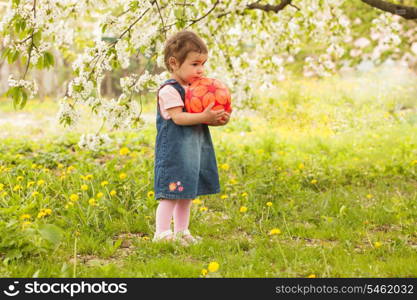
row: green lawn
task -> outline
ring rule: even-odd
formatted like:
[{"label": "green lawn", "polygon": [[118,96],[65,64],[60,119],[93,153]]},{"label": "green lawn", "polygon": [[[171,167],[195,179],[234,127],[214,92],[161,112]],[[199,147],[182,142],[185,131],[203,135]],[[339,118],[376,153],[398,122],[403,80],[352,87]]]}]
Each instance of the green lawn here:
[{"label": "green lawn", "polygon": [[[53,116],[57,106],[49,101],[40,105],[32,101],[24,112],[40,122],[30,127],[34,132],[9,124],[0,126],[3,136],[0,147],[0,277],[200,277],[210,262],[217,262],[220,269],[205,276],[212,277],[417,277],[417,123],[414,86],[405,85],[386,91],[364,90],[363,82],[330,79],[321,81],[300,81],[283,84],[279,89],[265,93],[257,101],[258,113],[234,111],[231,122],[225,127],[211,127],[220,172],[221,194],[201,197],[193,204],[190,230],[204,239],[201,244],[188,247],[167,243],[152,243],[157,202],[153,198],[153,157],[155,133],[154,123],[150,120],[138,131],[111,133],[115,140],[110,148],[95,153],[77,149],[80,131],[61,131],[41,124],[46,115]],[[16,113],[4,101],[0,103],[0,113],[9,117]],[[154,106],[147,103],[145,113],[155,114]],[[127,155],[119,154],[122,147],[130,149]],[[30,132],[22,139],[23,132]]]}]

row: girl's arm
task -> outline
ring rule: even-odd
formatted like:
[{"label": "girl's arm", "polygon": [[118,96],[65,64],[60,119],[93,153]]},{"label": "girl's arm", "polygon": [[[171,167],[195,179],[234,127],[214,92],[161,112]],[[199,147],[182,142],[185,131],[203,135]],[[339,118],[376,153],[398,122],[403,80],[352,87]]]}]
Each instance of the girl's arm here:
[{"label": "girl's arm", "polygon": [[175,124],[184,126],[187,125],[194,125],[202,123],[214,123],[219,121],[225,116],[226,112],[223,110],[217,110],[215,111],[210,109],[215,105],[213,101],[202,113],[188,113],[182,111],[183,107],[174,107],[167,110],[172,119]]}]

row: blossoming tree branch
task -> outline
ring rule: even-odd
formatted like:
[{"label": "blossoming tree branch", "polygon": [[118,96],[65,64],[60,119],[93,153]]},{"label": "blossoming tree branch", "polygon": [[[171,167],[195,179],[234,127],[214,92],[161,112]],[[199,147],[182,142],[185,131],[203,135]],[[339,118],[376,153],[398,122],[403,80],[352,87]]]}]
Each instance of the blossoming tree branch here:
[{"label": "blossoming tree branch", "polygon": [[[296,62],[303,60],[302,73],[306,76],[328,76],[342,69],[352,67],[364,60],[379,64],[388,59],[398,60],[411,66],[416,63],[417,49],[417,0],[391,2],[378,0],[349,1],[341,0],[289,0],[273,1],[235,0],[227,1],[215,0],[179,1],[159,0],[140,1],[134,0],[13,0],[2,3],[5,7],[0,26],[2,59],[12,64],[19,60],[25,66],[23,73],[10,76],[7,94],[13,101],[15,107],[24,107],[25,103],[37,94],[37,84],[31,77],[31,70],[55,67],[55,54],[61,54],[72,65],[72,75],[60,100],[59,120],[61,124],[71,126],[80,118],[79,105],[86,105],[111,129],[132,127],[140,121],[141,107],[133,96],[154,91],[167,76],[165,72],[156,72],[157,67],[163,67],[162,45],[168,35],[182,29],[192,29],[206,40],[210,49],[207,73],[232,87],[234,105],[238,107],[249,106],[256,90],[266,89],[289,77]],[[115,99],[104,99],[100,88],[106,72],[130,67],[130,57],[140,55],[146,62],[147,68],[142,72],[135,72],[120,78],[121,94]],[[106,134],[85,135],[83,144],[98,145],[107,139]],[[367,23],[353,12],[358,9],[369,11],[374,17]]]}]

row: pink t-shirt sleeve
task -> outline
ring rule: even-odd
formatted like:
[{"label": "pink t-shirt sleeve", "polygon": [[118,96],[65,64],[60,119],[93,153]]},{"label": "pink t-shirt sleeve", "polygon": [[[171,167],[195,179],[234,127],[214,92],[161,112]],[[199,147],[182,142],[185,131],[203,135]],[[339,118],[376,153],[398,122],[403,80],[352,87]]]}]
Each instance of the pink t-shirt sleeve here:
[{"label": "pink t-shirt sleeve", "polygon": [[184,106],[184,104],[182,100],[180,95],[176,89],[170,85],[165,85],[159,92],[158,99],[160,108],[160,112],[165,119],[170,119],[169,112],[166,110],[173,107]]}]

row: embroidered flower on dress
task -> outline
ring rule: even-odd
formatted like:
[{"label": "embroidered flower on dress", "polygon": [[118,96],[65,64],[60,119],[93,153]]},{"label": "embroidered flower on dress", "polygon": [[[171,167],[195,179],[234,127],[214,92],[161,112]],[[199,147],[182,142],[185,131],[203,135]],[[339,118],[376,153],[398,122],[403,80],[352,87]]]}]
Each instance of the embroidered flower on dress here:
[{"label": "embroidered flower on dress", "polygon": [[177,183],[178,186],[182,184],[181,183],[179,180]]},{"label": "embroidered flower on dress", "polygon": [[182,192],[184,188],[182,187],[184,186],[181,186],[177,189],[181,192]]},{"label": "embroidered flower on dress", "polygon": [[175,182],[171,182],[169,185],[169,189],[170,191],[174,191],[177,187],[176,183]]}]

